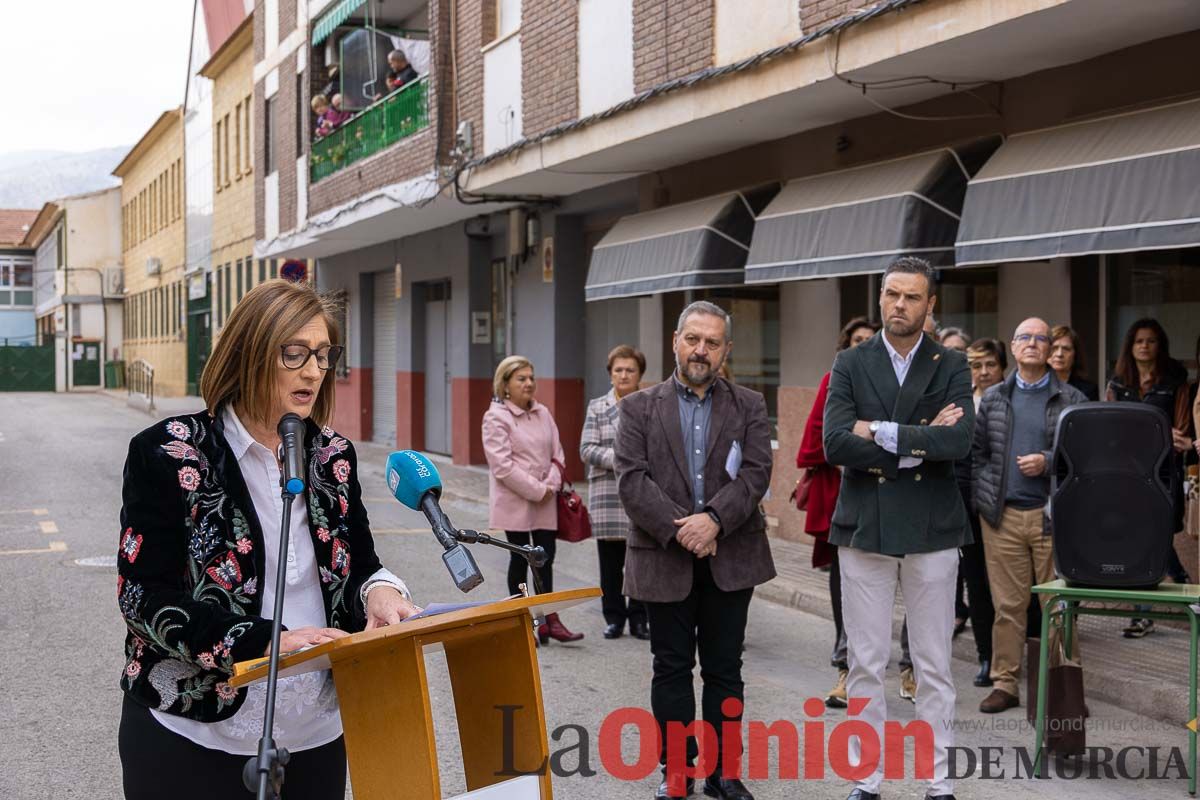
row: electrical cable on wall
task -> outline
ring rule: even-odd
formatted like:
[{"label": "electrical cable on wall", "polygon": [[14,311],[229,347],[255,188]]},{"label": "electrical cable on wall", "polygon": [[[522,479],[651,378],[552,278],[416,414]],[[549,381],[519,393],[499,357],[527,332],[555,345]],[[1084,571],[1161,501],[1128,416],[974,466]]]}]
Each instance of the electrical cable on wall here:
[{"label": "electrical cable on wall", "polygon": [[[874,81],[857,81],[844,75],[839,70],[841,29],[833,35],[833,56],[830,60],[827,46],[827,60],[831,73],[835,78],[849,86],[860,90],[862,98],[878,109],[896,117],[914,121],[951,121],[977,119],[994,119],[1002,116],[1001,110],[975,93],[974,89],[998,83],[990,80],[961,83],[948,81],[924,75],[885,79]],[[948,87],[954,93],[962,86],[964,93],[987,105],[991,109],[991,113],[941,116],[919,115],[901,112],[889,107],[870,96],[869,90],[884,90],[909,88],[925,85],[935,85]]]}]

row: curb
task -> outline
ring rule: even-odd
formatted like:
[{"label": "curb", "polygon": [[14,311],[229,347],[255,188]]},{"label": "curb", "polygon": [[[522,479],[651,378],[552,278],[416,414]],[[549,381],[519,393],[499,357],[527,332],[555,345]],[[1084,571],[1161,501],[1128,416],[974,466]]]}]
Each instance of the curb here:
[{"label": "curb", "polygon": [[[1087,670],[1087,650],[1083,654],[1085,695],[1089,698],[1101,701],[1133,713],[1163,722],[1185,726],[1189,720],[1186,682],[1179,686]],[[828,594],[811,591],[808,587],[777,578],[756,588],[754,597],[833,621]],[[952,651],[955,658],[974,665],[978,663],[973,641],[967,637],[954,640]],[[903,613],[894,612],[893,619],[897,642]],[[1022,698],[1022,708],[1036,699]],[[981,701],[985,695],[986,689],[978,689]],[[1182,672],[1186,678],[1186,666]]]}]

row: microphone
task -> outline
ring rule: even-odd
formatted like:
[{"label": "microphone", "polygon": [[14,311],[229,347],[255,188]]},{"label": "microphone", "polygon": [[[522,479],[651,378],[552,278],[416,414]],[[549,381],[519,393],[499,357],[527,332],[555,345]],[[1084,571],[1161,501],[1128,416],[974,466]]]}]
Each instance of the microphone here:
[{"label": "microphone", "polygon": [[470,552],[457,541],[457,532],[440,507],[439,500],[442,484],[435,466],[423,455],[414,451],[406,450],[394,452],[388,458],[386,472],[388,486],[394,497],[408,508],[421,511],[427,519],[435,536],[445,551],[442,558],[456,585],[462,592],[468,592],[483,582],[483,577]]},{"label": "microphone", "polygon": [[298,496],[303,493],[305,488],[304,453],[303,438],[306,426],[303,421],[296,413],[287,413],[280,418],[277,428],[281,441],[283,469],[281,476],[281,486],[287,494]]}]

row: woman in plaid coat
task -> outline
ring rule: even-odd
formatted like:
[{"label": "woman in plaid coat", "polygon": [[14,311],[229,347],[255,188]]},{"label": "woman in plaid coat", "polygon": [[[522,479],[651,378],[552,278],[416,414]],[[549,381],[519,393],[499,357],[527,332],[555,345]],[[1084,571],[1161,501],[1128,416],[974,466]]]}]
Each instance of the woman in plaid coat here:
[{"label": "woman in plaid coat", "polygon": [[637,390],[645,368],[645,355],[628,345],[619,345],[608,354],[607,367],[613,388],[605,395],[589,402],[580,445],[580,455],[586,465],[589,484],[589,512],[598,549],[603,613],[607,623],[603,635],[607,640],[621,637],[627,620],[631,635],[639,639],[649,639],[646,611],[643,603],[626,599],[622,592],[626,542],[630,522],[620,502],[614,465],[614,447],[619,416],[618,404],[622,398]]}]

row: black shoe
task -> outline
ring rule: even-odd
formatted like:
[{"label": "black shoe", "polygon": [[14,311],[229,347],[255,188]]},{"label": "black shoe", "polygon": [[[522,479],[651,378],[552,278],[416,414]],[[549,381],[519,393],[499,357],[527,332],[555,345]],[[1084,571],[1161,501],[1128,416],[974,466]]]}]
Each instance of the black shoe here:
[{"label": "black shoe", "polygon": [[974,685],[978,687],[989,687],[993,685],[993,681],[990,677],[990,659],[985,659],[980,662],[980,667],[978,672],[973,681]]},{"label": "black shoe", "polygon": [[635,638],[641,640],[648,640],[651,638],[648,624],[645,622],[630,622],[630,634]]},{"label": "black shoe", "polygon": [[654,800],[668,800],[679,797],[690,796],[694,793],[694,778],[686,778],[686,794],[680,793],[679,778],[673,778],[669,780],[664,779],[658,787],[654,796]]},{"label": "black shoe", "polygon": [[720,800],[753,800],[753,796],[738,779],[711,777],[706,779],[703,792],[706,796],[716,798]]},{"label": "black shoe", "polygon": [[603,636],[606,639],[619,639],[623,634],[623,624],[615,623],[608,623],[604,629]]},{"label": "black shoe", "polygon": [[927,794],[925,800],[957,800],[953,794],[945,794],[937,795]]},{"label": "black shoe", "polygon": [[880,794],[876,793],[868,792],[862,789],[856,788],[851,793],[846,800],[880,800]]}]

